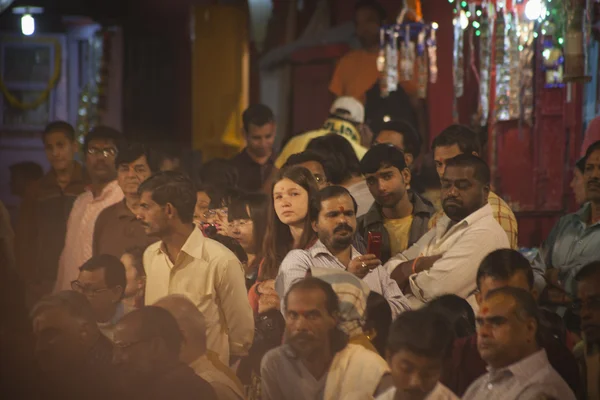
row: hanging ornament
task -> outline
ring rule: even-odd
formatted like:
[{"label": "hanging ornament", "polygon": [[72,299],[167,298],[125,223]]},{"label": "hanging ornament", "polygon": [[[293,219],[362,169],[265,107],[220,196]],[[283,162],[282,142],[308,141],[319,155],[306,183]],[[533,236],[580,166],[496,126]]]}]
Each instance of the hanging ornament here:
[{"label": "hanging ornament", "polygon": [[387,88],[387,82],[385,66],[386,66],[386,55],[385,51],[386,43],[385,45],[386,36],[386,32],[383,26],[380,30],[380,44],[379,53],[377,59],[377,67],[379,78],[380,92],[382,97],[386,97],[390,94]]},{"label": "hanging ornament", "polygon": [[458,17],[454,18],[454,38],[453,61],[453,70],[454,86],[455,98],[461,98],[464,92],[464,69],[463,32],[464,23],[462,17],[465,11],[461,10]]},{"label": "hanging ornament", "polygon": [[519,91],[519,127],[524,122],[530,126],[533,126],[533,113],[534,97],[533,84],[534,68],[533,64],[534,50],[534,22],[521,21],[520,25],[519,46],[519,61],[518,70],[520,74]]},{"label": "hanging ornament", "polygon": [[425,52],[426,40],[426,30],[422,29],[419,33],[418,37],[417,48],[417,63],[418,85],[418,98],[425,99],[427,94],[428,71],[427,68],[427,53]]},{"label": "hanging ornament", "polygon": [[398,47],[397,49],[398,34],[394,30],[390,30],[388,37],[389,36],[386,48],[386,65],[387,87],[388,92],[393,92],[397,90],[398,82]]},{"label": "hanging ornament", "polygon": [[479,90],[480,116],[479,124],[482,126],[486,126],[489,116],[490,77],[491,65],[491,57],[492,35],[489,12],[484,8],[481,15],[480,25],[479,29],[480,33],[479,58],[480,72]]},{"label": "hanging ornament", "polygon": [[587,45],[584,44],[584,12],[585,0],[568,0],[569,6],[567,9],[567,27],[564,44],[565,60],[565,72],[564,79],[568,82],[587,82],[591,81],[591,76],[586,75],[587,57]]},{"label": "hanging ornament", "polygon": [[[495,94],[495,114],[494,116],[496,121],[506,121],[510,119],[510,110],[509,106],[510,100],[509,96],[510,92],[510,85],[511,73],[509,52],[510,48],[510,40],[507,36],[507,31],[510,27],[509,14],[504,14],[503,8],[498,11],[495,27],[496,41],[495,45],[496,49],[495,65],[496,71]],[[502,38],[502,43],[500,43],[499,38]]]},{"label": "hanging ornament", "polygon": [[506,27],[504,9],[500,8],[497,12],[496,16],[495,27],[495,65],[503,62],[505,54],[505,31]]},{"label": "hanging ornament", "polygon": [[436,83],[438,75],[437,60],[437,49],[436,32],[438,27],[438,23],[433,23],[432,28],[430,32],[430,38],[428,42],[427,50],[429,62],[429,83]]},{"label": "hanging ornament", "polygon": [[507,51],[508,55],[510,76],[508,93],[509,97],[509,118],[515,120],[519,118],[520,112],[519,104],[521,71],[519,71],[520,63],[519,27],[519,21],[516,13],[511,12],[507,14],[507,23],[506,38],[508,45]]}]

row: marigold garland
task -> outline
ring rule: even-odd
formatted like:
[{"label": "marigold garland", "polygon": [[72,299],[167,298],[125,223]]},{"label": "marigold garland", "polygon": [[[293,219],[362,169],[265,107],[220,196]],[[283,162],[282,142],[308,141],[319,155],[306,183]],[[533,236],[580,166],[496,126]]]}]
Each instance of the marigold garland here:
[{"label": "marigold garland", "polygon": [[42,104],[47,101],[51,91],[56,85],[60,77],[62,58],[60,42],[56,39],[46,38],[48,39],[28,39],[24,40],[22,39],[19,41],[29,44],[45,44],[49,42],[54,45],[54,66],[53,73],[49,80],[46,88],[42,92],[34,101],[27,103],[22,102],[12,94],[10,93],[3,80],[2,76],[0,76],[0,90],[11,106],[18,109],[23,110],[35,109]]}]

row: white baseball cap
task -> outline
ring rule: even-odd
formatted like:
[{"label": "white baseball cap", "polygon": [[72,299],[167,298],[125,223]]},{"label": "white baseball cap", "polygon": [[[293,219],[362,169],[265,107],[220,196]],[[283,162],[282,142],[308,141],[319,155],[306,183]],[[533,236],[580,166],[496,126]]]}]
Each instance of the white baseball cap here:
[{"label": "white baseball cap", "polygon": [[334,101],[330,110],[330,113],[333,114],[338,110],[342,109],[348,111],[350,115],[346,118],[356,123],[364,123],[364,119],[365,113],[363,104],[359,101],[352,97],[348,96],[344,96],[338,98]]}]

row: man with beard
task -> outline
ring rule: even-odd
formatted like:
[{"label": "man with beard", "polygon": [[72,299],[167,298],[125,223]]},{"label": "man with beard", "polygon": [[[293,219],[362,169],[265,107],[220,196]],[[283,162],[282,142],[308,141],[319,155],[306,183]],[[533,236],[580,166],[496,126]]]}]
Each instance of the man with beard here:
[{"label": "man with beard", "polygon": [[348,344],[347,336],[338,328],[339,312],[339,301],[337,295],[329,284],[317,278],[311,277],[294,282],[283,299],[286,328],[284,344],[268,352],[264,357],[261,366],[262,388],[261,399],[266,400],[298,400],[315,399],[332,400],[354,398],[371,398],[388,389],[391,384],[388,367],[385,362],[378,354],[359,345]]},{"label": "man with beard", "polygon": [[254,320],[252,311],[248,301],[243,267],[235,255],[223,245],[203,235],[202,231],[193,225],[193,217],[196,201],[196,192],[190,179],[178,172],[166,171],[153,175],[139,186],[140,202],[138,214],[147,235],[161,240],[149,246],[145,251],[143,262],[146,273],[145,305],[149,305],[170,294],[178,294],[187,296],[205,317],[207,322],[207,348],[217,354],[223,363],[230,366],[230,356],[235,357],[246,356],[252,342],[254,331]]},{"label": "man with beard", "polygon": [[489,372],[478,379],[470,386],[462,399],[467,400],[503,399],[507,400],[549,398],[564,400],[575,400],[575,395],[566,383],[550,364],[545,351],[539,344],[540,337],[539,332],[540,320],[538,307],[533,297],[527,290],[511,287],[502,287],[489,292],[483,301],[476,318],[477,332],[477,346],[482,359],[487,363]]},{"label": "man with beard", "polygon": [[291,287],[295,282],[304,278],[312,266],[345,270],[364,280],[372,291],[379,293],[388,301],[392,310],[393,317],[408,309],[406,299],[396,284],[382,266],[380,261],[375,254],[361,255],[352,245],[357,223],[356,216],[357,205],[347,189],[340,186],[330,186],[319,191],[319,198],[308,207],[313,229],[317,234],[319,240],[312,246],[305,250],[299,249],[290,251],[281,264],[275,285],[279,297],[283,299]]},{"label": "man with beard", "polygon": [[424,201],[407,188],[411,180],[411,174],[406,164],[404,153],[391,144],[377,144],[369,150],[360,163],[361,171],[365,177],[369,189],[375,200],[367,213],[359,218],[357,229],[367,242],[369,232],[378,232],[382,233],[381,260],[384,264],[392,257],[416,243],[428,230],[429,219],[435,213],[432,205]]},{"label": "man with beard", "polygon": [[237,169],[239,178],[238,184],[239,188],[249,192],[253,192],[261,190],[273,172],[275,159],[273,149],[276,132],[276,125],[273,113],[271,109],[265,105],[261,104],[255,104],[246,109],[242,115],[243,123],[243,130],[245,134],[247,145],[242,151],[231,160],[231,164]]},{"label": "man with beard", "polygon": [[398,317],[394,322],[391,327],[386,350],[386,357],[390,367],[395,386],[377,398],[377,400],[458,400],[458,397],[439,381],[443,368],[444,362],[451,352],[454,335],[450,322],[440,313],[426,308],[420,310],[407,312]]},{"label": "man with beard", "polygon": [[138,192],[139,185],[151,175],[153,171],[152,157],[148,148],[140,144],[135,143],[127,146],[118,153],[115,162],[117,170],[117,181],[125,196],[124,200],[109,207],[102,211],[96,221],[93,240],[93,255],[108,254],[120,258],[128,248],[138,247],[145,248],[157,239],[147,236],[141,223],[136,217],[137,211],[139,207],[140,199]]},{"label": "man with beard", "polygon": [[493,216],[492,208],[488,203],[488,196],[490,189],[490,170],[486,163],[478,157],[470,154],[461,154],[447,161],[446,168],[441,181],[442,187],[441,192],[444,214],[435,227],[426,234],[413,246],[389,260],[386,265],[392,277],[405,292],[411,306],[418,307],[443,294],[454,294],[464,298],[476,309],[475,293],[476,289],[475,276],[481,261],[491,252],[497,249],[509,247],[508,238]]},{"label": "man with beard", "polygon": [[79,267],[92,257],[93,237],[96,220],[100,213],[108,207],[123,200],[124,195],[116,179],[115,159],[123,141],[123,134],[109,127],[99,125],[85,136],[84,148],[86,167],[91,183],[84,193],[79,196],[75,201],[68,220],[65,244],[60,258],[58,275],[53,292],[70,289],[71,282],[77,278]]},{"label": "man with beard", "polygon": [[113,364],[118,372],[119,385],[123,393],[123,398],[140,399],[162,399],[185,400],[189,399],[216,400],[215,392],[208,382],[196,375],[191,368],[179,360],[179,354],[183,338],[176,320],[167,310],[159,307],[150,306],[132,312],[123,318],[115,327]]},{"label": "man with beard", "polygon": [[573,305],[574,311],[580,316],[581,322],[581,329],[583,333],[584,340],[573,351],[580,361],[583,387],[586,389],[587,399],[595,399],[600,398],[600,262],[594,262],[587,265],[581,269],[574,279],[577,281],[577,299]]},{"label": "man with beard", "polygon": [[[584,171],[583,175],[587,201],[580,210],[572,214],[568,214],[560,219],[549,234],[533,264],[536,275],[536,288],[542,295],[542,299],[557,305],[567,305],[576,294],[576,284],[574,277],[583,266],[593,261],[600,261],[600,140],[589,147],[584,158]],[[564,308],[559,307],[558,312],[562,313]]]}]

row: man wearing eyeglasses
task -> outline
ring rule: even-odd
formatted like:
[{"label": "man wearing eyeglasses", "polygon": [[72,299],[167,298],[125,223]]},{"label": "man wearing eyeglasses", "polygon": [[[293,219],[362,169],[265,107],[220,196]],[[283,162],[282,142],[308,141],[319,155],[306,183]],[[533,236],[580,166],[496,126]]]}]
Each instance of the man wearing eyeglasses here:
[{"label": "man wearing eyeglasses", "polygon": [[115,325],[123,316],[126,312],[123,305],[122,300],[127,282],[125,268],[121,261],[117,257],[106,254],[101,254],[91,258],[81,266],[78,278],[71,283],[71,289],[85,295],[92,306],[98,326],[102,333],[112,340],[112,331]]},{"label": "man wearing eyeglasses", "polygon": [[71,282],[77,278],[78,268],[92,256],[94,227],[98,215],[106,208],[123,200],[124,195],[116,179],[115,159],[124,136],[114,129],[106,126],[98,126],[88,133],[84,143],[85,163],[91,182],[84,192],[75,201],[67,223],[67,230],[65,244],[59,262],[59,268],[56,282],[54,288],[54,292],[70,289]]}]

